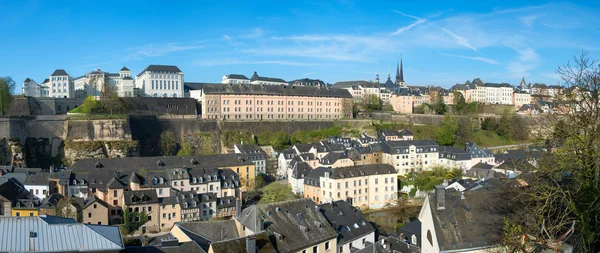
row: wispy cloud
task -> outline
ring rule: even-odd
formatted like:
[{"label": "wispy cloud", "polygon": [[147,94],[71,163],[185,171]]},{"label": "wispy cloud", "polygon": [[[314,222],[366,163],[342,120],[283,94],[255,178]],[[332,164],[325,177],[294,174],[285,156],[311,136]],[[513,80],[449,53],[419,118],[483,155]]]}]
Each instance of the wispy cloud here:
[{"label": "wispy cloud", "polygon": [[467,39],[456,34],[448,30],[449,29],[442,28],[442,32],[443,31],[449,35],[451,36],[455,43],[456,43],[477,52],[477,49],[471,45]]},{"label": "wispy cloud", "polygon": [[263,65],[267,64],[272,65],[276,65],[299,66],[316,66],[320,64],[314,63],[306,63],[293,61],[281,60],[251,60],[229,59],[218,59],[214,60],[199,60],[195,63],[200,66],[213,66],[236,65],[253,65],[251,64],[259,65]]},{"label": "wispy cloud", "polygon": [[206,47],[202,44],[184,45],[180,45],[180,43],[170,43],[165,45],[155,45],[151,44],[143,46],[127,49],[130,53],[123,58],[126,60],[139,60],[144,58],[162,56],[174,52],[194,50]]},{"label": "wispy cloud", "polygon": [[526,16],[520,17],[519,19],[527,28],[531,28],[533,26],[533,22],[539,18],[539,15],[528,15]]},{"label": "wispy cloud", "polygon": [[531,74],[530,71],[534,70],[540,66],[541,62],[540,58],[533,48],[529,48],[521,49],[515,48],[513,49],[518,53],[518,57],[514,60],[507,64],[506,69],[508,70],[511,77],[516,77],[527,76]]},{"label": "wispy cloud", "polygon": [[394,32],[389,35],[397,35],[411,29],[412,28],[420,24],[427,22],[427,19],[420,18],[415,16],[406,14],[402,12],[395,10],[391,10],[406,17],[409,17],[415,19],[416,21],[406,26],[402,27],[401,27]]},{"label": "wispy cloud", "polygon": [[442,55],[454,57],[466,59],[478,61],[490,64],[499,64],[499,62],[493,59],[483,57],[479,57],[467,56],[463,55],[451,54],[443,53]]},{"label": "wispy cloud", "polygon": [[266,33],[263,29],[259,28],[253,28],[247,33],[240,36],[240,38],[250,39],[253,38],[257,38],[261,37]]},{"label": "wispy cloud", "polygon": [[225,40],[230,41],[231,39],[232,38],[228,35],[224,35],[223,38]]}]

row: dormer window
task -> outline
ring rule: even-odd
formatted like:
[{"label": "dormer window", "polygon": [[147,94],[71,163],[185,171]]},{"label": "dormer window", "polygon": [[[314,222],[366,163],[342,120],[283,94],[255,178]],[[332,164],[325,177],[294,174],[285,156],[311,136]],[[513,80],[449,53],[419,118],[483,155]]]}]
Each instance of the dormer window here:
[{"label": "dormer window", "polygon": [[193,179],[193,183],[197,183],[197,178],[195,176]]},{"label": "dormer window", "polygon": [[161,184],[164,184],[164,178],[161,177],[159,180],[160,185]]},{"label": "dormer window", "polygon": [[195,207],[197,206],[197,202],[196,201],[192,201],[192,206]]},{"label": "dormer window", "polygon": [[160,160],[158,160],[157,163],[157,167],[163,167],[165,165],[164,162],[163,162]]},{"label": "dormer window", "polygon": [[75,178],[73,181],[73,185],[77,185],[78,182]]},{"label": "dormer window", "polygon": [[152,184],[155,185],[158,183],[158,179],[157,178],[153,178],[152,180]]},{"label": "dormer window", "polygon": [[201,176],[199,179],[200,184],[201,183],[203,182],[203,178]]},{"label": "dormer window", "polygon": [[188,203],[186,202],[183,203],[184,208],[188,208]]}]

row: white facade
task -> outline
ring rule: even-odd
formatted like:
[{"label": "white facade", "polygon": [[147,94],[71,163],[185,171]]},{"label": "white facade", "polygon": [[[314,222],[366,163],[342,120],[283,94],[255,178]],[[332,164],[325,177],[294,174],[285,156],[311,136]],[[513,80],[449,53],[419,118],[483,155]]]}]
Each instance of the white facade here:
[{"label": "white facade", "polygon": [[[375,242],[375,233],[374,231],[372,232],[364,235],[350,242],[343,244],[338,245],[338,253],[348,253],[352,252],[350,248],[363,249],[367,246],[367,242],[371,243]],[[355,228],[351,228],[349,229],[353,229]]]},{"label": "white facade", "polygon": [[49,186],[47,185],[33,185],[25,184],[25,189],[26,189],[31,193],[40,199],[42,199],[42,200],[49,196]]},{"label": "white facade", "polygon": [[50,76],[48,85],[49,91],[49,97],[60,98],[73,98],[73,86],[72,79],[68,73],[62,69],[58,69]]},{"label": "white facade", "polygon": [[130,70],[124,67],[119,73],[111,73],[105,72],[99,69],[86,73],[86,75],[73,79],[74,95],[77,98],[84,98],[88,96],[92,96],[97,97],[102,95],[103,87],[105,83],[110,86],[110,90],[115,92],[120,97],[133,97],[134,82],[131,77]]},{"label": "white facade", "polygon": [[137,75],[135,82],[135,87],[141,89],[144,93],[145,96],[154,97],[184,97],[184,74],[177,66],[159,65],[150,65]]},{"label": "white facade", "polygon": [[246,76],[237,74],[229,74],[231,75],[226,75],[222,77],[222,79],[221,83],[226,84],[249,84],[250,82],[250,78],[249,80]]},{"label": "white facade", "polygon": [[41,97],[41,86],[39,85],[33,80],[29,78],[27,78],[23,83],[22,90],[22,94],[27,97]]}]

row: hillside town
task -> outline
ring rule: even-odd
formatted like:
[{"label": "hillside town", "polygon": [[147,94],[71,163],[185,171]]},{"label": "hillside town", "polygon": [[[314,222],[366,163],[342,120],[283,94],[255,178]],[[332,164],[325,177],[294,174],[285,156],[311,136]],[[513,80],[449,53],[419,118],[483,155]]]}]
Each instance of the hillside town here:
[{"label": "hillside town", "polygon": [[516,3],[464,2],[413,3],[348,1],[296,2],[292,1],[182,2],[158,4],[121,1],[117,3],[80,1],[69,3],[24,0],[0,3],[3,59],[0,63],[0,252],[199,253],[553,253],[600,252],[600,55],[594,44],[600,37],[592,25],[600,22],[597,3],[579,2]]}]

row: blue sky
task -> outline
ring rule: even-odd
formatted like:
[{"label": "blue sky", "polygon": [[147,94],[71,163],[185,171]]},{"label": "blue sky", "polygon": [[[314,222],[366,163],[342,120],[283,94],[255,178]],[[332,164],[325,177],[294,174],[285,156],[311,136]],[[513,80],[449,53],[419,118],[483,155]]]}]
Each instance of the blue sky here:
[{"label": "blue sky", "polygon": [[17,94],[23,81],[28,76],[39,83],[59,67],[75,77],[97,68],[114,73],[125,65],[136,74],[149,64],[177,65],[185,72],[185,81],[204,82],[219,82],[223,75],[231,73],[250,75],[256,70],[260,76],[278,77],[288,80],[300,78],[317,78],[332,83],[345,80],[373,80],[377,73],[383,81],[390,68],[393,77],[397,58],[403,55],[405,81],[410,85],[434,85],[446,87],[479,77],[488,82],[507,82],[517,85],[523,76],[530,82],[557,83],[556,67],[565,63],[582,50],[587,50],[592,58],[600,59],[600,3],[596,1],[582,2],[508,1],[493,3],[489,1],[315,1],[311,2],[289,1],[202,1],[147,1],[143,2],[121,1],[10,1],[0,1],[0,56],[0,76],[10,75],[17,81]]}]

